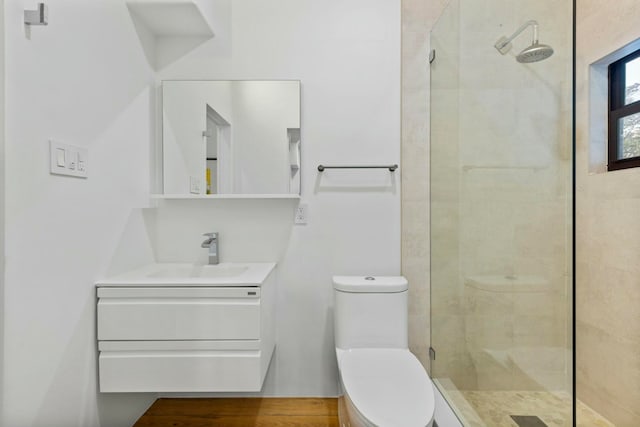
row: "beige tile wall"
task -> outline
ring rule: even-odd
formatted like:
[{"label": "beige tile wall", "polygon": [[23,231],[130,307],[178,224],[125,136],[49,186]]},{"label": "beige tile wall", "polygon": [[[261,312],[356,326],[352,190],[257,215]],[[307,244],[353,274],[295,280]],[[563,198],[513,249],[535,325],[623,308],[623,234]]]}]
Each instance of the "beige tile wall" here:
[{"label": "beige tile wall", "polygon": [[577,397],[620,427],[635,427],[640,425],[640,168],[606,173],[589,174],[589,65],[640,37],[640,2],[636,0],[620,0],[605,2],[601,0],[577,0],[577,118],[576,213],[577,239],[576,268],[577,326]]}]

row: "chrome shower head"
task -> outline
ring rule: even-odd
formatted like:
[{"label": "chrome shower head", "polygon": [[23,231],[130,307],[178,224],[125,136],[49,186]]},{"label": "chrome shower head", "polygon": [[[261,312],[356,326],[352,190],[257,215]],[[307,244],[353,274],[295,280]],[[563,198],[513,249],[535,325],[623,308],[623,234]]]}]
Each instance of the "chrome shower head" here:
[{"label": "chrome shower head", "polygon": [[550,46],[538,43],[538,23],[534,20],[529,20],[520,27],[509,37],[502,37],[495,43],[494,47],[504,56],[512,47],[511,41],[523,32],[529,26],[533,27],[533,37],[532,44],[520,52],[516,57],[517,61],[521,63],[529,63],[541,61],[551,56],[554,51]]},{"label": "chrome shower head", "polygon": [[550,57],[554,52],[553,48],[547,45],[538,43],[537,42],[521,51],[516,57],[517,61],[521,63],[531,63],[541,61]]}]

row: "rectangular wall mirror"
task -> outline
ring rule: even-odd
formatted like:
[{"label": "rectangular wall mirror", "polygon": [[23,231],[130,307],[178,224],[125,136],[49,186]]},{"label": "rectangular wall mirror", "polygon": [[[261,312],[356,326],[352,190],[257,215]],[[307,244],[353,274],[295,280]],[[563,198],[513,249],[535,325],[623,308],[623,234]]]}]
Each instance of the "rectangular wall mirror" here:
[{"label": "rectangular wall mirror", "polygon": [[300,194],[300,81],[162,81],[162,129],[163,191],[165,195],[177,195],[274,194]]}]

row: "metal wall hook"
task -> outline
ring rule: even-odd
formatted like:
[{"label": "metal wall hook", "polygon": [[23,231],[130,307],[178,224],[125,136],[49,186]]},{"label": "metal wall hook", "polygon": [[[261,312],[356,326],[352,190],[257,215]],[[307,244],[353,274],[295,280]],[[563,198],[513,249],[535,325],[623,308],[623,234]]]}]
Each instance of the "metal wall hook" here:
[{"label": "metal wall hook", "polygon": [[429,60],[429,64],[433,63],[436,58],[436,51],[437,50],[433,49],[431,51],[430,49],[428,60]]},{"label": "metal wall hook", "polygon": [[37,10],[24,10],[24,25],[48,25],[48,7],[43,3],[37,3]]}]

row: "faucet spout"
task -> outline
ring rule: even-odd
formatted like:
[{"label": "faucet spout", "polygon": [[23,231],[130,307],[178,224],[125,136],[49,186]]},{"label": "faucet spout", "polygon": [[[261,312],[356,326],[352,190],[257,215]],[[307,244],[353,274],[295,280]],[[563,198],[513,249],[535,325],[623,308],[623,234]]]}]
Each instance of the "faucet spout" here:
[{"label": "faucet spout", "polygon": [[219,262],[218,246],[219,240],[217,232],[206,233],[202,235],[209,238],[202,242],[201,247],[208,249],[208,263],[211,265],[217,265]]}]

